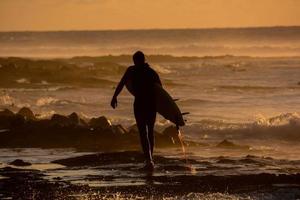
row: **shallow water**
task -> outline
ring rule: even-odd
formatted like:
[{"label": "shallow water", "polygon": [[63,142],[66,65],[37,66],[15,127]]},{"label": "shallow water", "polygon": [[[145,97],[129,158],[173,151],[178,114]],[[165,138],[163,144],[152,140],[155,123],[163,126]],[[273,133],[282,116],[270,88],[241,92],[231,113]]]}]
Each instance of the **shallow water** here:
[{"label": "shallow water", "polygon": [[[0,167],[1,173],[5,172],[6,167],[11,167],[26,170],[38,170],[43,174],[41,179],[59,186],[58,190],[50,195],[62,198],[89,199],[145,199],[151,198],[151,193],[145,194],[139,191],[138,187],[147,187],[146,191],[153,192],[153,198],[168,199],[182,199],[186,198],[191,199],[280,199],[284,198],[295,199],[300,193],[299,185],[294,185],[290,183],[284,185],[280,184],[272,184],[272,188],[267,188],[255,189],[250,183],[249,188],[230,188],[235,190],[229,193],[225,192],[215,192],[205,189],[206,192],[189,192],[189,178],[201,186],[202,180],[206,185],[211,184],[211,189],[218,189],[218,180],[222,182],[224,178],[232,176],[235,177],[232,181],[241,181],[245,183],[253,181],[253,176],[257,176],[257,180],[263,181],[265,175],[280,175],[284,174],[291,176],[300,172],[300,160],[282,159],[267,157],[268,155],[263,152],[257,153],[250,150],[241,151],[236,149],[222,149],[214,147],[199,147],[195,148],[189,148],[187,156],[189,164],[187,165],[180,148],[159,150],[155,152],[155,168],[153,173],[142,170],[143,163],[135,160],[137,153],[123,152],[125,157],[120,160],[114,160],[113,152],[109,158],[112,162],[105,162],[99,163],[98,156],[93,157],[93,152],[76,152],[70,149],[65,149],[65,155],[63,149],[53,149],[49,150],[41,149],[2,149],[0,156]],[[15,167],[7,163],[15,159],[22,159],[25,161],[32,161],[34,165],[23,167]],[[177,195],[167,191],[178,184],[182,184],[185,192]],[[51,163],[52,160],[76,157],[75,162],[69,161],[64,165]],[[69,185],[77,186],[83,189],[73,189],[66,193],[61,191]],[[79,162],[82,155],[92,155],[91,159],[84,162]],[[41,194],[38,189],[34,189],[27,192],[26,195],[36,195],[35,192]],[[9,178],[5,175],[0,177],[1,181]],[[8,194],[3,192],[0,187],[0,196]],[[157,189],[160,187],[165,187],[165,189]],[[30,177],[34,177],[33,171]],[[238,182],[232,182],[232,184],[238,184]],[[36,181],[41,182],[40,178]],[[99,192],[105,190],[105,193]],[[283,178],[278,180],[286,180]],[[124,188],[132,188],[127,190]]]},{"label": "shallow water", "polygon": [[[186,163],[185,158],[180,149],[172,149],[158,150],[154,155],[159,155],[171,160],[167,162],[158,161],[155,166],[155,170],[153,176],[171,176],[187,175],[202,176],[213,175],[217,176],[236,175],[244,175],[265,173],[278,174],[289,174],[300,173],[300,160],[294,159],[288,159],[283,156],[278,158],[270,157],[278,154],[271,151],[261,151],[229,149],[225,149],[213,147],[199,147],[195,148],[187,148],[187,154],[188,164]],[[71,150],[55,149],[48,150],[42,149],[2,149],[0,156],[1,168],[9,166],[9,162],[18,159],[33,163],[31,166],[17,167],[21,169],[35,169],[43,171],[46,175],[47,179],[56,181],[58,176],[60,180],[70,181],[75,184],[87,184],[90,186],[112,186],[146,184],[145,173],[141,170],[143,163],[116,161],[117,163],[113,164],[109,163],[104,163],[98,166],[85,166],[84,162],[81,166],[66,167],[59,164],[51,163],[51,161],[66,158],[91,154],[94,152],[76,152]]]}]

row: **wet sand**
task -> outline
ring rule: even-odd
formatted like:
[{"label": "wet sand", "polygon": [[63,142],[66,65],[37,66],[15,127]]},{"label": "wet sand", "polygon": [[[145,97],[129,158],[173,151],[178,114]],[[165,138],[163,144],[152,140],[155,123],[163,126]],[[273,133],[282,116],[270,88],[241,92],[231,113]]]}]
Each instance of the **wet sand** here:
[{"label": "wet sand", "polygon": [[[269,199],[270,195],[276,199],[295,199],[300,198],[300,173],[284,171],[280,169],[267,172],[263,172],[263,163],[256,157],[243,158],[235,161],[219,157],[214,163],[207,161],[190,159],[188,164],[181,158],[158,155],[154,157],[156,165],[153,173],[142,170],[143,160],[141,153],[133,151],[127,151],[123,152],[98,153],[56,160],[51,163],[62,165],[58,169],[36,170],[27,168],[7,167],[0,169],[0,198],[27,199],[101,199],[105,198],[120,199],[137,199],[141,198],[146,199],[162,199],[164,198],[181,199]],[[244,162],[244,166],[251,165],[256,168],[251,173],[247,172],[243,172],[239,169],[242,162]],[[279,160],[273,160],[272,162],[282,162]],[[230,162],[230,166],[225,164]],[[226,170],[231,173],[224,172]]]}]

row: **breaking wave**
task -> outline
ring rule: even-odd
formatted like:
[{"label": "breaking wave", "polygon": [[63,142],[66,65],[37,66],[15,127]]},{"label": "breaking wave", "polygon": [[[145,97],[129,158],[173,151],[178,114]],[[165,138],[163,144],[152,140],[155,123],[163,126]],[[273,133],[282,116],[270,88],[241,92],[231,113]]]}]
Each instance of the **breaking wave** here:
[{"label": "breaking wave", "polygon": [[87,103],[74,101],[70,100],[63,99],[65,100],[55,98],[53,97],[43,97],[38,99],[37,98],[35,105],[39,107],[43,107],[52,105],[56,106],[69,105],[67,104],[80,105],[87,105]]},{"label": "breaking wave", "polygon": [[222,120],[202,120],[196,123],[189,124],[184,128],[186,132],[193,133],[192,136],[199,138],[212,139],[224,139],[224,138],[241,140],[239,139],[274,139],[295,142],[300,142],[300,114],[296,113],[283,113],[277,116],[266,118],[260,115],[255,122],[249,123],[229,123]]}]

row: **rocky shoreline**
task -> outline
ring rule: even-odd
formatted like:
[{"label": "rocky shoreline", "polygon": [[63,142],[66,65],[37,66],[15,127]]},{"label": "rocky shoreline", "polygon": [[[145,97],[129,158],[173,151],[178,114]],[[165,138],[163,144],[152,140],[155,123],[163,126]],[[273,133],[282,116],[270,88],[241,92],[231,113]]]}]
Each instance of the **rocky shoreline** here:
[{"label": "rocky shoreline", "polygon": [[[106,151],[135,149],[139,148],[139,137],[136,125],[126,128],[119,124],[114,125],[104,116],[97,117],[97,118],[85,119],[80,118],[78,114],[74,112],[67,116],[56,114],[52,115],[50,119],[38,119],[34,113],[29,108],[23,107],[16,113],[15,113],[7,109],[0,111],[0,148],[72,148],[90,150],[106,150]],[[175,126],[169,126],[162,133],[158,132],[155,133],[156,147],[160,148],[169,147],[177,147],[181,146]],[[189,141],[185,141],[185,145],[200,145],[202,144]]]}]

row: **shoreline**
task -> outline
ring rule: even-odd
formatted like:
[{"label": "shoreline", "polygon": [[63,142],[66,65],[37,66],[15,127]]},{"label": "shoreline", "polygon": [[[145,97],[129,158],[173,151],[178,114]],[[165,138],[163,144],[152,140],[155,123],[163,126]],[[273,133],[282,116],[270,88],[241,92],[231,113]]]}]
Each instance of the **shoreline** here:
[{"label": "shoreline", "polygon": [[[5,178],[0,179],[0,198],[27,198],[31,199],[33,196],[38,199],[79,199],[83,198],[92,199],[116,198],[133,199],[162,199],[166,198],[179,199],[186,198],[193,199],[197,199],[211,196],[211,200],[215,197],[230,199],[251,199],[255,197],[261,198],[271,196],[281,199],[296,199],[300,197],[300,173],[263,173],[227,175],[208,175],[204,173],[198,168],[196,173],[191,173],[185,166],[181,159],[169,158],[162,156],[155,156],[156,163],[156,167],[153,174],[139,169],[140,165],[136,163],[141,162],[142,155],[138,152],[130,152],[100,153],[80,156],[53,161],[53,163],[59,163],[65,166],[61,171],[73,171],[78,174],[82,170],[94,169],[100,174],[92,174],[82,175],[80,180],[74,176],[71,180],[65,179],[69,177],[53,175],[49,177],[48,173],[53,171],[43,171],[24,169],[19,169],[10,167],[0,168],[0,175]],[[191,162],[203,165],[205,164],[192,159]],[[100,184],[93,185],[94,180]],[[133,156],[137,160],[132,160]]]}]

